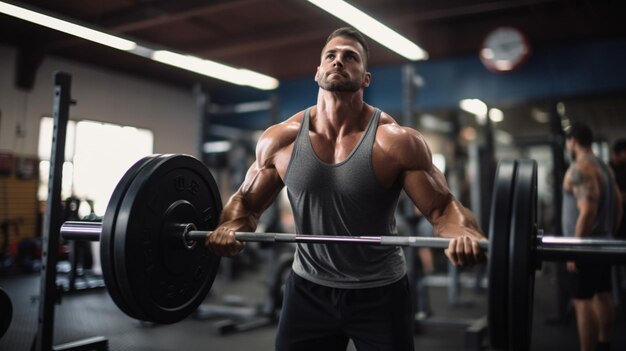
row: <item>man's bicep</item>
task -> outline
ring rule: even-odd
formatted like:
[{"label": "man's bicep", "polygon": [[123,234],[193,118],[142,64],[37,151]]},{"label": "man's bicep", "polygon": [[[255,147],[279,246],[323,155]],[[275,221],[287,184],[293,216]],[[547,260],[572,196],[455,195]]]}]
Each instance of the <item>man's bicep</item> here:
[{"label": "man's bicep", "polygon": [[593,170],[588,167],[573,167],[571,175],[571,181],[574,194],[578,202],[588,202],[592,204],[598,202],[600,191],[599,185],[594,173]]},{"label": "man's bicep", "polygon": [[572,191],[576,199],[578,209],[583,216],[590,216],[595,219],[599,203],[600,190],[599,185],[592,168],[576,166],[572,170],[571,177]]}]

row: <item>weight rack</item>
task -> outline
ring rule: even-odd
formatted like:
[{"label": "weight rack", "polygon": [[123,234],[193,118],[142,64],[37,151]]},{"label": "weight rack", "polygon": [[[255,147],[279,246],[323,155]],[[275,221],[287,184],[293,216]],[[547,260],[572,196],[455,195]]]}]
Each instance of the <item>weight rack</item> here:
[{"label": "weight rack", "polygon": [[98,336],[54,346],[53,345],[55,306],[60,299],[60,293],[56,280],[56,266],[58,259],[58,253],[62,212],[61,206],[62,172],[64,160],[67,125],[69,118],[69,106],[75,102],[71,99],[71,75],[64,72],[54,72],[53,124],[53,129],[47,204],[44,220],[42,250],[42,265],[40,275],[40,285],[38,323],[37,330],[31,350],[36,351],[85,351],[89,350],[108,351],[108,340],[102,336]]}]

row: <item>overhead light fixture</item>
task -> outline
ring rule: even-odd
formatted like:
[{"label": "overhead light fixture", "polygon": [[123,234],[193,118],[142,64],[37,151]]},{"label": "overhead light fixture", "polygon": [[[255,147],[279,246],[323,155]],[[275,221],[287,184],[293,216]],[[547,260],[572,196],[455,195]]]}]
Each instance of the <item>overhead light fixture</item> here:
[{"label": "overhead light fixture", "polygon": [[460,101],[459,106],[461,109],[469,113],[473,114],[477,116],[486,116],[488,111],[487,106],[484,102],[479,99],[464,99]]},{"label": "overhead light fixture", "polygon": [[209,141],[204,143],[203,146],[203,152],[206,153],[221,153],[229,151],[232,147],[232,145],[230,141],[225,140],[223,141]]},{"label": "overhead light fixture", "polygon": [[142,46],[133,41],[116,36],[31,10],[0,1],[0,12],[13,17],[78,37],[90,41],[117,49],[173,66],[194,72],[199,74],[226,81],[234,84],[254,87],[263,90],[272,90],[278,87],[279,81],[272,77],[246,69],[236,68],[197,57],[164,50],[157,50],[146,46]]},{"label": "overhead light fixture", "polygon": [[427,52],[417,45],[365,13],[344,1],[338,0],[307,0],[311,3],[351,25],[372,39],[393,51],[406,58],[413,61],[429,59]]},{"label": "overhead light fixture", "polygon": [[558,102],[556,106],[558,114],[561,116],[565,116],[566,114],[566,108],[564,103],[562,102]]},{"label": "overhead light fixture", "polygon": [[275,78],[249,70],[232,67],[212,61],[189,55],[187,55],[165,50],[156,50],[151,53],[150,58],[156,61],[187,70],[240,85],[245,85],[254,87],[263,90],[271,90],[277,88],[280,83]]},{"label": "overhead light fixture", "polygon": [[502,110],[496,108],[493,108],[489,109],[489,117],[491,121],[496,123],[501,122],[504,120],[504,114]]},{"label": "overhead light fixture", "polygon": [[63,20],[4,2],[0,2],[0,12],[23,20],[75,36],[123,51],[130,51],[136,48],[136,43],[132,41],[114,36]]},{"label": "overhead light fixture", "polygon": [[544,124],[549,122],[550,116],[548,113],[538,108],[534,107],[531,110],[531,115],[532,117],[536,122]]}]

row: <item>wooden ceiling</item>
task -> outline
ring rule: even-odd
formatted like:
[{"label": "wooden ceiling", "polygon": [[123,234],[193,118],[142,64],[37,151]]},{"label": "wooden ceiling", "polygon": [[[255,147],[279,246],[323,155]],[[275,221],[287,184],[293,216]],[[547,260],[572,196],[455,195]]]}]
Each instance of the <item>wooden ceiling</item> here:
[{"label": "wooden ceiling", "polygon": [[[346,24],[304,0],[64,0],[31,0],[16,3],[130,38],[151,46],[180,51],[235,66],[250,69],[282,79],[313,75],[319,59],[319,52],[328,33]],[[497,1],[427,0],[349,0],[350,3],[377,18],[424,48],[432,59],[476,54],[487,32],[499,25],[513,25],[525,32],[534,47],[539,47],[599,38],[626,36],[626,28],[623,24],[624,11],[618,1],[536,0]],[[52,55],[132,74],[170,84],[189,86],[199,80],[211,85],[220,83],[183,70],[166,66],[135,55],[108,48],[0,14],[0,42],[20,48],[23,57]],[[401,64],[407,60],[373,42],[371,66]]]}]

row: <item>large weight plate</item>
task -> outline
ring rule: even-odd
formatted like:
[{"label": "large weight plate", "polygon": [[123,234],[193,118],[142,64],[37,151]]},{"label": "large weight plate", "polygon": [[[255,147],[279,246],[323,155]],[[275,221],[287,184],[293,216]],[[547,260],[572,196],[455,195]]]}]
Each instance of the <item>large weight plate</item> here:
[{"label": "large weight plate", "polygon": [[489,285],[488,292],[488,319],[490,346],[496,350],[508,347],[508,306],[509,302],[508,295],[508,278],[509,242],[512,194],[517,164],[514,160],[502,160],[498,165],[494,183],[491,207],[489,229],[488,268]]},{"label": "large weight plate", "polygon": [[125,313],[134,318],[139,319],[138,311],[132,309],[132,305],[129,305],[124,299],[119,287],[114,268],[113,246],[115,233],[115,225],[120,205],[132,181],[142,168],[155,158],[153,156],[149,156],[141,159],[131,166],[122,177],[116,186],[109,200],[105,214],[103,218],[101,235],[100,240],[100,255],[103,278],[109,294],[116,305]]},{"label": "large weight plate", "polygon": [[192,223],[200,230],[212,231],[218,224],[222,205],[218,189],[209,169],[195,158],[185,155],[169,155],[156,159],[138,173],[130,186],[120,207],[116,224],[114,250],[116,276],[125,299],[140,312],[140,319],[161,323],[176,323],[191,314],[205,298],[212,285],[219,266],[219,257],[209,253],[201,241],[192,247],[184,246],[181,235],[174,236],[173,225],[183,223]]},{"label": "large weight plate", "polygon": [[519,160],[516,174],[511,223],[511,231],[509,255],[509,297],[510,301],[509,324],[509,350],[529,350],[532,331],[532,323],[534,288],[535,272],[535,252],[537,228],[536,220],[537,216],[537,166],[535,160]]},{"label": "large weight plate", "polygon": [[119,254],[116,258],[116,243],[120,236],[125,237],[125,227],[127,223],[126,212],[122,211],[122,218],[121,232],[116,236],[116,230],[118,230],[118,219],[122,205],[126,197],[128,190],[135,179],[143,171],[141,180],[150,175],[164,160],[173,156],[169,155],[154,155],[146,158],[144,163],[138,162],[139,167],[128,171],[129,176],[117,184],[122,187],[118,197],[112,198],[109,204],[112,206],[115,216],[105,216],[109,221],[106,226],[108,235],[104,236],[107,240],[103,247],[108,250],[108,255],[110,263],[111,274],[106,274],[115,279],[109,291],[114,291],[118,297],[119,303],[114,299],[122,311],[133,318],[141,320],[148,320],[148,318],[140,308],[136,299],[131,292],[131,288],[124,261],[120,261]]},{"label": "large weight plate", "polygon": [[13,314],[13,306],[10,298],[8,294],[0,287],[0,340],[8,329],[11,323],[12,318]]}]

